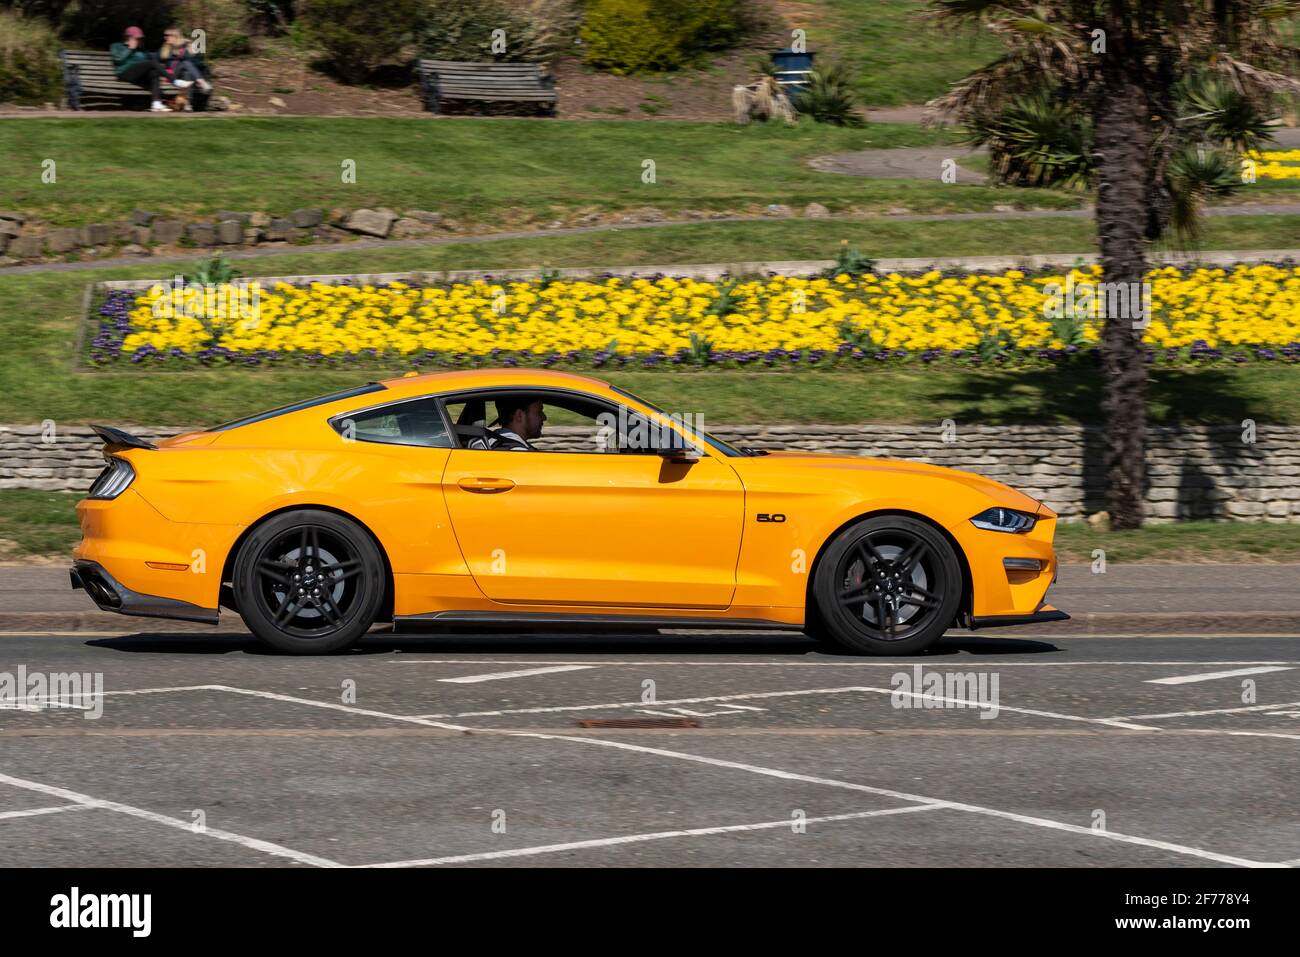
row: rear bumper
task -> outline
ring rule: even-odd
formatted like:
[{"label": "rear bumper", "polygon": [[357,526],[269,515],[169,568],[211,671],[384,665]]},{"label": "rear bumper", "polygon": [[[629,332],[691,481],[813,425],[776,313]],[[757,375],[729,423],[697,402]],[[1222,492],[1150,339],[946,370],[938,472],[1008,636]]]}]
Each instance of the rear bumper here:
[{"label": "rear bumper", "polygon": [[970,618],[970,629],[974,630],[992,627],[1000,627],[1061,621],[1070,620],[1069,615],[1049,605],[1042,605],[1036,612],[1026,615],[1002,615],[975,617]]},{"label": "rear bumper", "polygon": [[84,590],[101,610],[132,616],[191,621],[216,625],[219,619],[219,609],[210,609],[179,600],[136,592],[121,584],[97,562],[78,559],[70,571],[71,588]]}]

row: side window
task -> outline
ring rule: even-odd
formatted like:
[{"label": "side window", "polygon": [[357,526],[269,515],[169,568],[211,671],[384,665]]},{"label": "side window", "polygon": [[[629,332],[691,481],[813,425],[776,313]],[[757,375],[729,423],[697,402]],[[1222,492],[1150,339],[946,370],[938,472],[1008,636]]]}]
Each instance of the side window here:
[{"label": "side window", "polygon": [[450,448],[455,446],[448,432],[436,398],[429,398],[407,401],[361,412],[339,416],[332,421],[333,427],[348,440],[379,443],[440,448]]},{"label": "side window", "polygon": [[686,443],[674,432],[625,407],[579,393],[549,392],[527,393],[521,389],[447,397],[445,406],[464,448],[515,451],[518,445],[494,442],[494,435],[506,429],[502,414],[510,415],[516,407],[540,403],[540,413],[515,417],[517,434],[535,452],[576,452],[598,454],[652,454],[660,447],[685,447]]}]

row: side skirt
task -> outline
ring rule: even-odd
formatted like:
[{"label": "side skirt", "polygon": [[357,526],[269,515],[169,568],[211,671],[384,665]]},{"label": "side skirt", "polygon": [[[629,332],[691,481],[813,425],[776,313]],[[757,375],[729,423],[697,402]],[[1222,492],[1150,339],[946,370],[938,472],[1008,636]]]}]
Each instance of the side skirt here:
[{"label": "side skirt", "polygon": [[613,631],[629,628],[691,628],[799,630],[797,625],[763,619],[736,619],[660,616],[636,616],[605,614],[531,613],[485,611],[441,611],[421,614],[393,617],[394,631],[417,631],[424,627],[466,626],[514,627],[541,630],[561,628],[590,628],[594,630]]}]

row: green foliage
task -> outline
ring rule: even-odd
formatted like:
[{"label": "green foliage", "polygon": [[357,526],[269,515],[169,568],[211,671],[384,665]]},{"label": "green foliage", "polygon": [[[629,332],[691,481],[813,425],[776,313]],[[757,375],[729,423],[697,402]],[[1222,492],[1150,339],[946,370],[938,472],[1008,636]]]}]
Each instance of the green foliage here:
[{"label": "green foliage", "polygon": [[822,275],[828,278],[833,278],[843,275],[856,276],[871,273],[876,269],[876,261],[872,258],[851,247],[844,241],[837,252],[834,264],[822,271]]},{"label": "green foliage", "polygon": [[864,122],[857,110],[857,99],[850,70],[842,63],[834,63],[827,67],[814,70],[804,91],[798,94],[794,105],[799,113],[810,116],[814,121],[841,126],[860,126]]},{"label": "green foliage", "polygon": [[1085,337],[1086,316],[1082,314],[1083,310],[1075,310],[1051,319],[1051,326],[1053,337],[1061,342],[1064,347],[1074,346],[1080,348],[1086,345],[1087,341]]},{"label": "green foliage", "polygon": [[676,70],[695,62],[706,52],[727,48],[738,38],[744,26],[741,0],[590,0],[581,34],[585,49],[585,60],[589,65],[620,75],[624,74]]},{"label": "green foliage", "polygon": [[1189,135],[1196,134],[1210,142],[1231,146],[1240,153],[1262,148],[1271,138],[1270,119],[1261,106],[1221,77],[1202,73],[1186,79],[1177,93],[1182,103],[1180,122]]},{"label": "green foliage", "polygon": [[423,0],[306,0],[299,15],[310,36],[326,54],[328,69],[346,82],[362,82],[381,64],[398,61],[403,44],[417,24],[424,9]]},{"label": "green foliage", "polygon": [[0,102],[35,103],[59,100],[61,95],[61,71],[57,56],[58,45],[52,29],[42,21],[25,18],[11,12],[0,10]]},{"label": "green foliage", "polygon": [[690,345],[688,350],[689,356],[692,362],[699,365],[704,365],[708,362],[708,358],[713,350],[713,344],[711,340],[701,337],[695,332],[689,332]]},{"label": "green foliage", "polygon": [[210,37],[207,52],[208,58],[214,60],[230,57],[244,56],[253,53],[251,38],[245,33],[221,31],[214,37]]},{"label": "green foliage", "polygon": [[1204,224],[1201,213],[1208,199],[1228,196],[1242,188],[1241,165],[1237,156],[1223,149],[1190,144],[1183,147],[1171,157],[1167,174],[1171,200],[1170,223],[1178,237],[1186,244],[1198,244],[1202,239]]},{"label": "green foliage", "polygon": [[[435,59],[475,61],[511,61],[526,62],[547,61],[573,41],[581,15],[579,0],[430,0],[415,39],[422,56]],[[503,31],[504,51],[493,51],[493,42],[495,30]]]},{"label": "green foliage", "polygon": [[729,282],[719,286],[719,295],[707,308],[706,313],[713,316],[723,317],[738,311],[741,298],[735,291],[738,284],[734,282]]},{"label": "green foliage", "polygon": [[185,283],[192,285],[210,285],[214,286],[229,283],[243,275],[240,271],[236,269],[226,260],[222,254],[218,253],[199,264],[195,270],[185,275]]},{"label": "green foliage", "polygon": [[869,328],[856,325],[850,320],[845,319],[841,324],[838,331],[842,341],[851,345],[869,357],[881,352],[883,347],[874,342]]},{"label": "green foliage", "polygon": [[1006,356],[1016,347],[1008,331],[999,328],[995,328],[985,333],[977,345],[976,351],[982,362],[991,363]]},{"label": "green foliage", "polygon": [[61,37],[93,47],[105,47],[120,40],[126,26],[135,25],[143,28],[147,49],[156,49],[161,42],[162,31],[177,19],[179,4],[176,0],[16,0],[5,5],[30,18],[42,18],[54,27]]},{"label": "green foliage", "polygon": [[250,16],[254,22],[271,33],[283,33],[296,17],[295,0],[244,0]]},{"label": "green foliage", "polygon": [[1012,98],[1001,112],[976,118],[969,126],[971,143],[976,146],[988,145],[991,154],[993,170],[1002,182],[1012,185],[1036,187],[1062,186],[1074,189],[1087,188],[1096,168],[1091,150],[1092,128],[1086,113],[1073,104],[1063,102],[1045,91]]}]

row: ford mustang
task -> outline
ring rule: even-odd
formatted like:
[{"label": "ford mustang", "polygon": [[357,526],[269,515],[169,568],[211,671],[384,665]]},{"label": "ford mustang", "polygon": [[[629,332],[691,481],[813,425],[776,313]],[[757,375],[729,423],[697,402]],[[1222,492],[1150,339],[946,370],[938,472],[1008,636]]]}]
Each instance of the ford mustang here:
[{"label": "ford mustang", "polygon": [[1043,599],[1056,574],[1054,512],[1026,494],[971,473],[904,461],[734,447],[703,430],[691,416],[670,414],[603,381],[550,370],[457,370],[377,382],[152,443],[115,428],[96,426],[108,464],[77,509],[83,537],[75,550],[71,578],[100,608],[125,614],[216,623],[222,607],[238,613],[255,636],[281,652],[311,654],[345,650],[377,623],[415,632],[453,626],[533,629],[784,628],[861,655],[919,653],[952,627],[974,628],[1065,619]]}]

